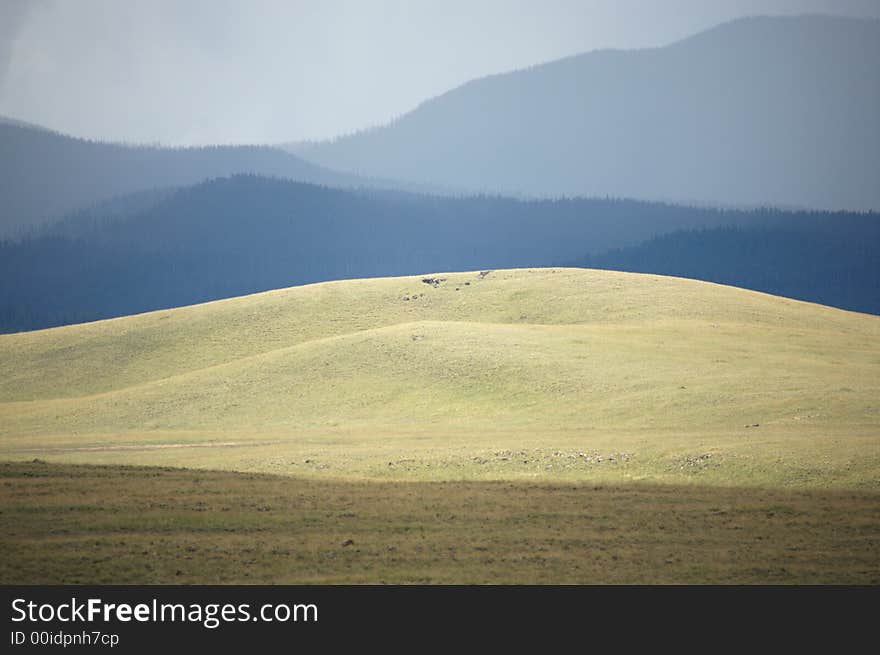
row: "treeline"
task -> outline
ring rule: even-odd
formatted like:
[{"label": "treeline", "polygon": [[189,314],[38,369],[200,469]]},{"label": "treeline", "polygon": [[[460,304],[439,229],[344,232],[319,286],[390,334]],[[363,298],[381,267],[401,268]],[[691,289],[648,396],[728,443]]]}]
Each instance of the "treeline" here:
[{"label": "treeline", "polygon": [[[833,277],[853,252],[869,252],[876,240],[877,215],[716,210],[616,200],[582,199],[519,201],[497,197],[450,198],[391,191],[347,191],[254,176],[237,176],[208,182],[114,209],[83,211],[34,237],[0,244],[0,330],[8,332],[61,325],[195,303],[271,289],[326,280],[492,268],[552,266],[567,263],[606,267],[645,266],[646,270],[713,279],[707,273],[741,276],[717,280],[754,288],[759,273],[777,282],[778,292],[791,296],[790,288],[824,290],[805,299],[869,311],[864,289],[877,286],[877,263],[847,267],[849,277],[824,287],[819,282],[827,275]],[[671,241],[653,240],[654,246],[627,247],[656,234],[733,223],[742,231],[679,232]],[[782,232],[764,245],[758,236],[740,246],[731,245],[739,235],[752,235],[759,225]],[[764,270],[750,264],[752,241],[760,248]],[[834,237],[834,248],[819,251],[823,235]],[[674,267],[690,258],[702,264],[688,268]],[[689,251],[704,249],[697,258]]]},{"label": "treeline", "polygon": [[658,236],[642,244],[582,258],[574,263],[586,267],[677,276],[709,281],[862,312],[880,314],[880,216],[839,214],[831,221],[817,221],[813,214],[800,221],[790,218],[785,224],[759,227],[726,227],[675,232]]}]

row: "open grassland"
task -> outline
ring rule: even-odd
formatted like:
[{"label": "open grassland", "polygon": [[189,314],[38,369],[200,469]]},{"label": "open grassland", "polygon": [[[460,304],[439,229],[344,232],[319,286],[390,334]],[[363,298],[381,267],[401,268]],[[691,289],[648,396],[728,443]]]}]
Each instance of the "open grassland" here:
[{"label": "open grassland", "polygon": [[794,487],[880,488],[880,318],[717,285],[673,278],[575,269],[542,269],[446,274],[436,287],[417,277],[336,282],[282,290],[196,306],[38,332],[0,336],[0,459],[181,466],[331,478],[604,480]]},{"label": "open grassland", "polygon": [[708,486],[563,484],[495,482],[396,482],[311,480],[279,476],[172,469],[0,463],[0,529],[0,580],[9,583],[455,583],[880,583],[880,494],[875,492],[736,489]]},{"label": "open grassland", "polygon": [[709,582],[877,582],[880,497],[880,318],[692,280],[580,269],[540,269],[439,274],[426,283],[419,277],[342,281],[275,291],[201,305],[30,333],[0,336],[0,460],[5,460],[2,508],[3,581],[206,582],[419,582]]}]

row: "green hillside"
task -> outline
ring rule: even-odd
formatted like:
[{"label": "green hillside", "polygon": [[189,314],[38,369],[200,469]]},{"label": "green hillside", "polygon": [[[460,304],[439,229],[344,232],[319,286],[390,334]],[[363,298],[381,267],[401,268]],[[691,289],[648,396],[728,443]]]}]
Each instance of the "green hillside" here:
[{"label": "green hillside", "polygon": [[679,278],[576,269],[539,269],[439,274],[436,286],[416,277],[343,281],[293,288],[166,311],[35,332],[0,336],[0,459],[196,467],[335,479],[642,481],[736,486],[880,488],[880,318]]}]

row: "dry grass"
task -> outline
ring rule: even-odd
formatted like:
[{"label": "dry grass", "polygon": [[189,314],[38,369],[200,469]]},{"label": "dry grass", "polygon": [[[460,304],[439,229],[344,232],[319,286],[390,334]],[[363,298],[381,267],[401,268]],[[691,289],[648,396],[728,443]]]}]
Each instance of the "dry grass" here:
[{"label": "dry grass", "polygon": [[0,460],[1,582],[209,583],[356,582],[818,582],[880,583],[880,318],[710,284],[658,276],[566,269],[452,273],[436,288],[415,277],[326,283],[84,325],[0,337]]},{"label": "dry grass", "polygon": [[[880,488],[880,318],[683,279],[596,271],[553,269],[449,274],[437,289],[414,278],[347,281],[296,288],[180,309],[0,338],[0,458],[23,460],[39,457],[58,462],[152,464],[340,478],[609,480],[795,487]],[[608,455],[627,455],[610,466]],[[604,456],[602,466],[585,457]]]},{"label": "dry grass", "polygon": [[9,463],[0,465],[2,492],[0,579],[5,583],[522,583],[880,583],[880,496],[876,493],[742,489],[698,486],[499,483],[371,482],[302,480],[276,476],[169,469]]}]

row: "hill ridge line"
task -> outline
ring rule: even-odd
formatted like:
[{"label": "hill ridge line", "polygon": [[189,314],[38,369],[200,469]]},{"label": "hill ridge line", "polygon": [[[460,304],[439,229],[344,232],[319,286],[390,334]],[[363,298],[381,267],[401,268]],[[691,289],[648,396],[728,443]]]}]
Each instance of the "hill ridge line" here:
[{"label": "hill ridge line", "polygon": [[148,387],[180,378],[250,361],[291,352],[306,346],[343,340],[371,333],[377,333],[419,325],[468,325],[489,327],[500,326],[519,328],[527,328],[532,327],[548,329],[561,329],[579,326],[612,329],[620,329],[620,324],[603,325],[590,323],[576,324],[556,324],[442,320],[424,319],[426,320],[408,321],[310,339],[294,344],[232,359],[224,362],[187,370],[178,374],[150,380],[97,393],[77,396],[44,398],[29,400],[20,400],[0,401],[0,405],[12,406],[54,402],[77,401],[101,398],[124,392]]},{"label": "hill ridge line", "polygon": [[[222,362],[191,369],[177,374],[145,381],[92,394],[64,397],[39,398],[31,400],[20,400],[0,401],[0,406],[12,407],[38,403],[59,403],[99,399],[135,390],[147,388],[211,371],[241,364],[291,353],[308,346],[324,344],[377,334],[423,326],[468,325],[480,328],[505,327],[517,329],[535,329],[562,331],[578,328],[612,332],[629,328],[638,330],[657,329],[656,323],[650,328],[636,322],[604,323],[585,322],[581,323],[542,323],[422,319],[424,320],[406,321],[327,336],[307,339],[298,343],[232,359]],[[705,324],[709,319],[683,318],[670,323],[671,326],[687,323],[696,326]],[[820,334],[826,331],[805,326],[797,328],[804,332]],[[766,325],[766,329],[792,329],[789,325],[780,326]],[[747,325],[747,323],[729,322],[724,325]]]},{"label": "hill ridge line", "polygon": [[[0,342],[21,339],[28,340],[49,333],[61,334],[78,330],[87,330],[91,327],[112,322],[121,323],[155,315],[188,311],[205,306],[241,302],[257,297],[275,294],[295,293],[300,290],[331,288],[357,283],[369,284],[383,281],[416,279],[431,276],[478,274],[479,269],[456,271],[435,271],[427,273],[327,280],[264,290],[194,303],[139,312],[76,323],[16,332],[0,333]],[[495,269],[496,273],[534,272],[541,275],[550,272],[570,273],[575,272],[619,276],[623,279],[650,277],[679,281],[701,286],[719,287],[758,297],[778,299],[787,303],[805,305],[863,317],[878,317],[873,314],[756,290],[730,284],[667,274],[626,271],[574,266],[537,266],[533,267],[516,267]]]}]

